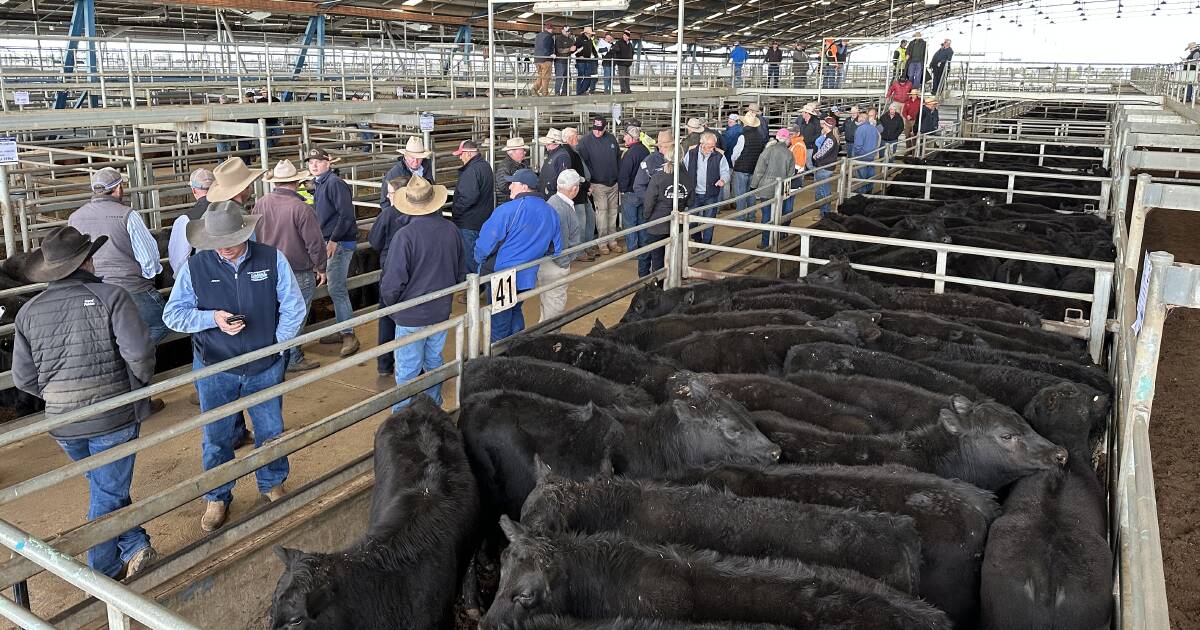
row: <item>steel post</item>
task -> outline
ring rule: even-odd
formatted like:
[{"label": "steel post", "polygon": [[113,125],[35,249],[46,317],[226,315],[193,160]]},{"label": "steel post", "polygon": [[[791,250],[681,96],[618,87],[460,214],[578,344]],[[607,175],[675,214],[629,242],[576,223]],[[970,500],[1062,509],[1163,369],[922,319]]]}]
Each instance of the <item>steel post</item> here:
[{"label": "steel post", "polygon": [[15,227],[13,217],[13,209],[9,191],[9,178],[6,164],[0,164],[0,213],[2,217],[3,237],[5,249],[5,258],[12,258],[16,252],[16,242]]},{"label": "steel post", "polygon": [[480,311],[481,305],[481,297],[480,276],[476,273],[467,274],[466,302],[467,352],[467,359],[478,358],[481,341],[482,324]]}]

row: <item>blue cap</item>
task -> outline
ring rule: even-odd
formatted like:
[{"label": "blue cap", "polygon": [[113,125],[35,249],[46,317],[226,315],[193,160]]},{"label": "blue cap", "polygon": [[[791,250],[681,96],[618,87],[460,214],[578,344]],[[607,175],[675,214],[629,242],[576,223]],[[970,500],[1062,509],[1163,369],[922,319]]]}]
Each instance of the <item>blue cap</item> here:
[{"label": "blue cap", "polygon": [[539,181],[538,176],[531,169],[525,168],[517,171],[511,175],[504,177],[504,180],[509,183],[518,182],[526,185],[533,189],[537,188]]}]

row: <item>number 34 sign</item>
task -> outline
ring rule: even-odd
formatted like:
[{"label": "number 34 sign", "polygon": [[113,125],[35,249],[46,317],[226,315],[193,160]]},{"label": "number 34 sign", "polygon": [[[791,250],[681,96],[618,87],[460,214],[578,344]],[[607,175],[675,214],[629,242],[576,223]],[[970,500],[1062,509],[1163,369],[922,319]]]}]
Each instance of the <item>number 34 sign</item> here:
[{"label": "number 34 sign", "polygon": [[510,269],[493,274],[490,280],[490,287],[492,299],[492,313],[503,311],[518,305],[517,299],[516,276],[515,270]]}]

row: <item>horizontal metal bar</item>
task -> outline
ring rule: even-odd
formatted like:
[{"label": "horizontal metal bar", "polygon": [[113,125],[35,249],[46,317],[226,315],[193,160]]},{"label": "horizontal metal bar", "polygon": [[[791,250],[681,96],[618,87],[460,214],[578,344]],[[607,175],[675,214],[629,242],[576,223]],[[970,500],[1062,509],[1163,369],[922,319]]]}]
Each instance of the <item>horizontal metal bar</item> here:
[{"label": "horizontal metal bar", "polygon": [[17,624],[18,628],[25,630],[55,630],[54,626],[38,617],[28,610],[2,595],[0,595],[0,615]]}]

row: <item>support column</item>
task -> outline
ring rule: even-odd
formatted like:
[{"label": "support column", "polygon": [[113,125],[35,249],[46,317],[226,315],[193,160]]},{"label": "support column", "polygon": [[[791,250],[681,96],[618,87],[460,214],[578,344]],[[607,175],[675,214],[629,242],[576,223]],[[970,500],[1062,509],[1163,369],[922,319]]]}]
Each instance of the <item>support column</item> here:
[{"label": "support column", "polygon": [[[74,38],[84,37],[89,38],[96,38],[95,9],[94,0],[75,0],[74,8],[68,36]],[[80,41],[73,39],[68,41],[64,55],[63,68],[64,82],[67,74],[73,74],[75,69],[75,54]],[[97,70],[98,66],[97,45],[96,41],[87,41],[89,83],[98,81]],[[68,94],[65,89],[56,93],[54,109],[66,109]],[[95,97],[91,95],[92,106],[95,107]]]}]

